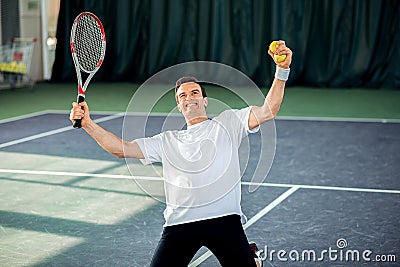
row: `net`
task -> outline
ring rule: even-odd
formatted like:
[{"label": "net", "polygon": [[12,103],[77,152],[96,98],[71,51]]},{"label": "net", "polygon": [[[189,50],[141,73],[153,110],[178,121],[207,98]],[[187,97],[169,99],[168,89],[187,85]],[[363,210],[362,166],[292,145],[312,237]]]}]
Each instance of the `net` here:
[{"label": "net", "polygon": [[101,29],[96,20],[91,15],[86,14],[81,17],[76,26],[75,39],[75,46],[74,46],[79,63],[84,71],[90,72],[96,69],[102,57],[103,51],[102,33]]}]

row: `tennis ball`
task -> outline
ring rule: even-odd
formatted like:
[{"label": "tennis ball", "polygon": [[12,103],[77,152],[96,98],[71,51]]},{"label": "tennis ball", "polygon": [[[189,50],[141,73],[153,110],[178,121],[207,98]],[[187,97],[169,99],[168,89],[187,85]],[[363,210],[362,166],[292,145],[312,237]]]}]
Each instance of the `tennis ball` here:
[{"label": "tennis ball", "polygon": [[9,72],[13,71],[12,70],[12,68],[10,64],[11,63],[6,63],[4,71]]},{"label": "tennis ball", "polygon": [[16,72],[17,68],[17,62],[16,61],[12,61],[9,65],[9,71],[12,72]]},{"label": "tennis ball", "polygon": [[272,41],[269,46],[269,50],[274,53],[278,46],[277,41]]},{"label": "tennis ball", "polygon": [[286,55],[274,55],[274,59],[278,62],[282,62],[286,59]]},{"label": "tennis ball", "polygon": [[[273,53],[274,53],[278,46],[277,41],[273,41],[269,46],[269,50]],[[274,55],[274,59],[278,62],[282,62],[286,59],[286,55]]]},{"label": "tennis ball", "polygon": [[17,69],[16,67],[17,71],[16,72],[23,74],[27,73],[26,72],[26,65],[23,63],[21,62],[17,64]]}]

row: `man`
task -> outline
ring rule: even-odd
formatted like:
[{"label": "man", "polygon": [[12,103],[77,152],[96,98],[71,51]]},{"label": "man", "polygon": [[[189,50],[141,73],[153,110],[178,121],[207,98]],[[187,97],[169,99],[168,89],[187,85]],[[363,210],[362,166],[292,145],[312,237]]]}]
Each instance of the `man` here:
[{"label": "man", "polygon": [[[205,90],[195,77],[183,77],[176,82],[175,95],[178,108],[186,120],[187,129],[178,131],[166,131],[152,137],[126,141],[107,131],[91,120],[87,103],[73,103],[70,120],[82,119],[82,128],[97,141],[100,146],[110,153],[121,158],[128,157],[141,159],[144,164],[161,162],[163,166],[164,185],[166,198],[166,208],[164,212],[165,222],[162,235],[150,266],[187,266],[200,247],[205,246],[211,250],[223,266],[261,266],[260,260],[254,258],[256,246],[248,242],[242,226],[246,219],[241,210],[240,201],[241,197],[240,174],[238,151],[241,140],[248,134],[258,131],[259,125],[274,118],[278,113],[284,94],[285,83],[289,76],[292,52],[283,41],[278,41],[278,46],[274,53],[268,49],[268,54],[273,58],[277,66],[274,80],[262,106],[252,106],[239,110],[227,110],[212,119],[208,118],[206,111],[208,101]],[[286,55],[284,62],[276,62],[273,55]]]}]

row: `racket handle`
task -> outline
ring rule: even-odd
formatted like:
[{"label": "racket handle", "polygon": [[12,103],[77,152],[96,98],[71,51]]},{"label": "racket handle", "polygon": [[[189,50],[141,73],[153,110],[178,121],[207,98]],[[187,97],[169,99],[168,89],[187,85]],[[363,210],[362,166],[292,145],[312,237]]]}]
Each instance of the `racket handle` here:
[{"label": "racket handle", "polygon": [[[81,119],[76,119],[75,121],[74,119],[73,126],[75,128],[80,128],[82,127],[81,123]],[[80,95],[78,95],[77,100],[78,103],[84,102],[85,99],[84,96]]]}]

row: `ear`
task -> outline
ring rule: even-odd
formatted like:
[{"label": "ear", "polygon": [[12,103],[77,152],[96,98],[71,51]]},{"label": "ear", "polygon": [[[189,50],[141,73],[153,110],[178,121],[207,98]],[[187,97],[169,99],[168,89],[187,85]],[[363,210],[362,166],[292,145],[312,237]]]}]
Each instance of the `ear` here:
[{"label": "ear", "polygon": [[177,106],[178,110],[182,113],[181,107],[179,103],[177,101]]},{"label": "ear", "polygon": [[206,97],[203,98],[204,104],[204,106],[207,107],[208,103],[208,98]]}]

